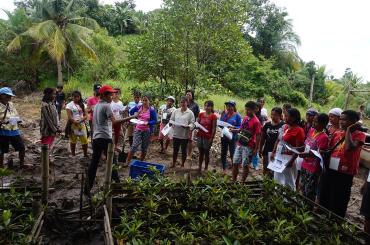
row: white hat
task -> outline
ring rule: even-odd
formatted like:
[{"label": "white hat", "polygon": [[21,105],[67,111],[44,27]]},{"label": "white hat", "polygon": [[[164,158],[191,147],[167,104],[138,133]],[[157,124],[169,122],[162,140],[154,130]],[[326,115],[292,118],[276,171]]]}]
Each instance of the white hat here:
[{"label": "white hat", "polygon": [[330,110],[329,113],[330,114],[332,114],[339,117],[342,113],[344,111],[342,109],[338,108],[334,108]]},{"label": "white hat", "polygon": [[173,100],[173,103],[175,103],[175,98],[173,96],[169,96],[165,99],[168,100],[169,99]]}]

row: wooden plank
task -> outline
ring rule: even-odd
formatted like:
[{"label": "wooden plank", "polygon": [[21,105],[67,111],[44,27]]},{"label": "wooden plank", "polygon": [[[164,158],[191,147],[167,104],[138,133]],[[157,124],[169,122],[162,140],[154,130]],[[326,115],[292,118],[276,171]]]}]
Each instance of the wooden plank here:
[{"label": "wooden plank", "polygon": [[109,218],[109,216],[106,205],[103,206],[105,215],[104,217],[105,223],[104,221],[106,228],[107,240],[108,240],[106,244],[109,245],[114,245],[113,238],[112,234],[111,229]]},{"label": "wooden plank", "polygon": [[39,216],[31,231],[31,233],[28,237],[27,242],[29,244],[38,236],[35,236],[38,230],[41,230],[43,224],[43,220],[42,220],[44,215],[44,211],[42,211]]}]

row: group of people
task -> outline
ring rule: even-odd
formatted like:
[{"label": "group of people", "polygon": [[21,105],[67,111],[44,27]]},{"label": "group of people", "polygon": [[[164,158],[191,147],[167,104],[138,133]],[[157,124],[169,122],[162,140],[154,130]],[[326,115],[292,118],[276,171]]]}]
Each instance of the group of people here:
[{"label": "group of people", "polygon": [[[246,181],[251,163],[262,159],[264,176],[300,192],[305,196],[341,216],[345,217],[354,177],[359,172],[359,162],[361,149],[366,137],[359,122],[360,116],[357,111],[334,108],[326,114],[311,108],[307,110],[304,122],[299,110],[286,103],[281,107],[273,107],[269,116],[264,106],[264,100],[248,101],[244,107],[245,111],[238,113],[235,101],[225,101],[225,110],[219,115],[214,111],[214,101],[206,101],[202,112],[194,99],[194,92],[190,89],[179,99],[179,107],[175,108],[176,100],[173,96],[166,97],[166,103],[157,110],[153,107],[150,95],[135,92],[133,101],[124,106],[120,99],[120,90],[107,85],[95,84],[94,95],[87,100],[86,106],[79,91],[72,92],[72,99],[68,104],[62,87],[45,89],[42,100],[40,125],[41,143],[52,146],[57,134],[61,133],[61,112],[64,107],[67,113],[67,124],[64,131],[69,137],[71,155],[76,155],[76,143],[80,140],[85,158],[88,157],[88,135],[91,135],[93,152],[88,169],[88,179],[85,190],[89,192],[93,186],[99,161],[104,158],[109,144],[114,143],[116,152],[123,151],[118,146],[121,142],[123,129],[130,145],[126,160],[128,165],[137,151],[141,151],[140,160],[144,160],[156,125],[160,124],[158,136],[162,154],[166,152],[171,141],[173,145],[172,163],[170,167],[175,167],[181,148],[181,167],[185,166],[186,161],[191,157],[195,138],[199,152],[199,171],[207,170],[210,162],[210,149],[214,142],[217,127],[221,127],[221,162],[224,173],[231,167],[233,181],[237,181],[241,164],[242,171],[241,182]],[[21,167],[24,165],[25,148],[18,126],[20,119],[11,99],[14,95],[10,88],[5,87],[0,89],[0,166],[3,166],[4,154],[8,152],[10,143],[19,154]],[[361,211],[366,218],[368,232],[370,228],[370,185],[368,190],[364,188],[365,194]],[[283,171],[274,170],[270,165],[279,161],[283,166]],[[119,182],[118,173],[114,169],[113,178]]]}]

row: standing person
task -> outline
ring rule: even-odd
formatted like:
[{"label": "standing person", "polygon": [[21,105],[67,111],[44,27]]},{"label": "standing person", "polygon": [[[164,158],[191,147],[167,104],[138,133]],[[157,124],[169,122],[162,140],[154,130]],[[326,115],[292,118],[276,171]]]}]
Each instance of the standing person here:
[{"label": "standing person", "polygon": [[58,114],[58,118],[60,122],[61,119],[61,112],[64,107],[65,107],[66,101],[65,93],[63,91],[63,86],[58,85],[57,88],[55,102],[56,102],[56,106]]},{"label": "standing person", "polygon": [[71,131],[69,132],[70,136],[70,145],[72,157],[76,155],[76,145],[78,138],[81,143],[84,155],[84,157],[88,157],[87,153],[88,145],[87,131],[85,122],[87,118],[87,116],[81,93],[78,91],[73,91],[72,96],[73,100],[65,106],[66,108],[68,119],[71,123]]},{"label": "standing person", "polygon": [[297,170],[295,162],[297,157],[297,155],[290,151],[286,148],[286,144],[292,147],[300,148],[300,147],[304,146],[305,136],[303,128],[300,126],[301,120],[301,116],[299,111],[295,108],[287,109],[285,121],[286,125],[283,126],[280,134],[272,152],[270,161],[274,160],[277,154],[282,155],[288,155],[291,159],[286,163],[286,167],[282,173],[274,172],[274,178],[279,184],[289,186],[291,189],[296,190]]},{"label": "standing person", "polygon": [[180,101],[180,108],[176,109],[171,116],[171,120],[182,125],[182,126],[177,125],[173,125],[174,134],[173,135],[173,160],[171,168],[175,167],[179,151],[181,146],[182,158],[181,166],[184,167],[185,162],[187,157],[187,146],[189,139],[189,134],[194,127],[195,118],[193,113],[188,107],[188,101],[187,97],[183,96]]},{"label": "standing person", "polygon": [[292,108],[291,104],[287,103],[283,104],[283,120],[285,123],[287,115],[287,111]]},{"label": "standing person", "polygon": [[304,128],[305,134],[306,138],[311,129],[313,124],[313,121],[315,117],[318,113],[319,112],[315,109],[311,108],[312,109],[308,109],[306,113],[306,120]]},{"label": "standing person", "polygon": [[93,89],[93,96],[92,96],[87,99],[87,108],[86,108],[89,115],[89,120],[90,132],[92,136],[93,134],[93,129],[94,131],[93,124],[93,115],[94,107],[99,101],[99,90],[101,87],[101,85],[99,84],[94,84]]},{"label": "standing person", "polygon": [[127,157],[126,163],[129,165],[133,156],[138,150],[141,144],[141,156],[139,160],[144,161],[150,142],[150,137],[154,126],[157,122],[157,113],[155,109],[150,105],[150,101],[151,97],[147,94],[143,96],[143,97],[141,106],[136,106],[130,110],[130,114],[135,116],[140,122],[135,127],[133,139],[133,143]]},{"label": "standing person", "polygon": [[[125,109],[125,108],[123,105],[122,101],[120,101],[121,90],[119,88],[115,88],[114,91],[111,104],[111,107],[115,120],[119,120],[122,119],[122,115]],[[120,123],[115,123],[117,124],[113,124],[113,128],[114,138],[113,142],[115,146],[115,150],[119,152],[120,151],[119,144],[119,139],[121,135],[122,124]]]},{"label": "standing person", "polygon": [[[176,108],[174,107],[175,99],[173,96],[168,96],[166,100],[166,104],[162,105],[159,109],[159,112],[161,120],[160,126],[159,139],[161,147],[161,149],[160,153],[166,153],[168,147],[170,142],[171,138],[167,136],[165,138],[164,135],[162,133],[162,129],[168,124],[170,119],[173,112]],[[164,142],[165,140],[165,144]]]},{"label": "standing person", "polygon": [[[226,173],[227,165],[227,153],[229,150],[231,161],[233,160],[234,152],[236,147],[237,137],[237,133],[232,133],[232,138],[230,139],[223,135],[221,139],[221,160],[222,164],[223,172]],[[224,122],[228,123],[234,127],[235,128],[239,128],[241,124],[241,117],[239,113],[237,112],[236,105],[235,101],[227,101],[229,102],[225,102],[226,109],[222,114],[220,120]]]},{"label": "standing person", "polygon": [[[195,119],[195,121],[198,117],[200,110],[198,105],[195,101],[195,94],[193,90],[187,90],[186,92],[186,96],[188,99],[188,108],[193,112]],[[194,136],[195,132],[191,130],[189,133],[189,138],[188,149],[187,154],[189,159],[193,158],[192,157],[193,149],[194,145],[193,144]]]},{"label": "standing person", "polygon": [[[317,201],[317,196],[319,189],[319,183],[321,175],[324,170],[320,164],[320,159],[311,152],[303,153],[299,155],[303,160],[301,169],[300,174],[300,184],[299,188],[302,194],[313,201]],[[317,151],[324,150],[328,150],[329,139],[326,133],[325,134],[325,129],[328,123],[329,119],[328,114],[322,113],[315,116],[313,122],[312,127],[309,132],[307,136],[305,141],[305,145],[309,147],[309,149]]]},{"label": "standing person", "polygon": [[47,144],[49,147],[49,149],[52,148],[56,135],[61,132],[59,127],[58,112],[55,103],[56,93],[55,89],[51,88],[46,88],[43,93],[44,95],[42,99],[41,114],[40,126],[41,142],[43,144]]},{"label": "standing person", "polygon": [[198,129],[197,135],[198,139],[197,143],[199,150],[199,166],[198,170],[201,172],[203,161],[205,161],[205,166],[204,170],[207,171],[209,163],[209,155],[216,131],[217,123],[217,116],[214,112],[214,105],[213,101],[206,101],[204,105],[205,111],[200,113],[198,117],[197,122],[205,128],[208,132],[203,131],[202,129]]},{"label": "standing person", "polygon": [[239,168],[239,164],[242,164],[243,168],[242,178],[241,181],[245,183],[249,170],[249,166],[250,158],[258,153],[258,148],[260,143],[261,125],[258,119],[255,114],[256,109],[258,105],[255,101],[250,101],[245,104],[246,115],[243,120],[241,124],[240,128],[234,128],[230,130],[233,132],[240,133],[238,134],[239,140],[238,138],[237,146],[234,153],[233,164],[233,171],[232,176],[234,183],[237,179]]},{"label": "standing person", "polygon": [[340,125],[342,129],[340,136],[341,138],[332,151],[328,170],[326,171],[325,180],[320,191],[320,204],[340,216],[345,217],[348,203],[350,198],[354,175],[358,174],[360,155],[360,153],[366,137],[365,133],[361,132],[361,126],[358,122],[360,118],[357,112],[352,110],[347,110],[342,112],[340,119]]},{"label": "standing person", "polygon": [[[107,155],[108,145],[113,142],[112,139],[112,131],[113,125],[121,125],[125,121],[129,120],[130,118],[121,119],[116,119],[112,110],[111,104],[113,100],[113,95],[118,92],[108,85],[103,85],[99,90],[100,97],[100,101],[95,105],[94,110],[94,114],[93,123],[95,127],[94,132],[92,139],[93,154],[88,170],[88,185],[85,189],[85,193],[90,193],[90,191],[93,186],[96,176],[97,168],[102,155],[103,154]],[[112,174],[112,179],[119,183],[119,178],[117,170],[113,167]]]},{"label": "standing person", "polygon": [[4,158],[4,154],[9,152],[9,144],[11,144],[15,150],[19,152],[20,167],[22,168],[25,167],[24,161],[25,155],[25,147],[18,125],[19,121],[20,123],[19,115],[14,105],[10,100],[15,96],[12,91],[9,87],[4,87],[0,89],[0,151],[0,167],[3,167]]},{"label": "standing person", "polygon": [[269,120],[267,109],[264,107],[265,103],[265,99],[264,98],[260,98],[256,100],[258,101],[257,102],[260,106],[260,114],[262,118],[263,124]]},{"label": "standing person", "polygon": [[[131,114],[131,109],[142,105],[141,98],[141,93],[138,91],[134,91],[133,95],[134,97],[134,101],[128,103],[128,104],[127,108],[129,112],[129,116],[133,116],[133,114]],[[133,123],[129,123],[127,130],[127,136],[129,140],[129,145],[132,146],[133,142],[134,130],[135,126]]]},{"label": "standing person", "polygon": [[268,177],[272,178],[273,176],[273,172],[267,168],[269,161],[269,154],[270,152],[270,155],[274,148],[276,142],[278,138],[280,129],[281,129],[284,124],[282,120],[282,109],[278,107],[276,107],[271,110],[271,121],[266,123],[263,127],[262,129],[260,146],[260,150],[259,154],[263,159],[263,174]]},{"label": "standing person", "polygon": [[365,112],[365,105],[360,105],[359,108],[358,114],[359,114],[360,119],[361,123],[364,119],[367,119]]}]

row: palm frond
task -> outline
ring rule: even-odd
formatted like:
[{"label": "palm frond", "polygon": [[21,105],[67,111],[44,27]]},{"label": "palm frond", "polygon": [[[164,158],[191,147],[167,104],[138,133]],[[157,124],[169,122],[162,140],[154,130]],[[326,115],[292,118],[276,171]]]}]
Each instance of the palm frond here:
[{"label": "palm frond", "polygon": [[47,51],[52,59],[59,61],[63,59],[66,51],[67,46],[66,44],[66,40],[63,35],[62,31],[58,28],[55,31],[49,38],[45,43],[45,44],[47,47]]},{"label": "palm frond", "polygon": [[72,24],[67,26],[65,34],[66,34],[66,39],[67,39],[70,46],[73,51],[81,52],[81,54],[96,61],[98,61],[98,57],[93,49],[82,36],[81,34],[77,31],[81,29],[81,27],[77,25]]},{"label": "palm frond", "polygon": [[16,50],[19,50],[21,47],[21,37],[22,36],[18,35],[8,44],[7,48],[6,48],[8,53],[12,52]]},{"label": "palm frond", "polygon": [[74,0],[70,0],[70,1],[65,9],[65,14],[69,14],[71,11],[74,4]]},{"label": "palm frond", "polygon": [[53,20],[48,20],[43,22],[42,22],[35,25],[30,28],[24,33],[22,34],[25,35],[30,36],[30,37],[38,42],[42,42],[50,38],[51,35],[59,28]]},{"label": "palm frond", "polygon": [[78,18],[73,18],[69,19],[69,22],[75,24],[79,25],[86,28],[93,30],[97,30],[100,27],[98,23],[94,19],[86,17],[76,17]]}]

